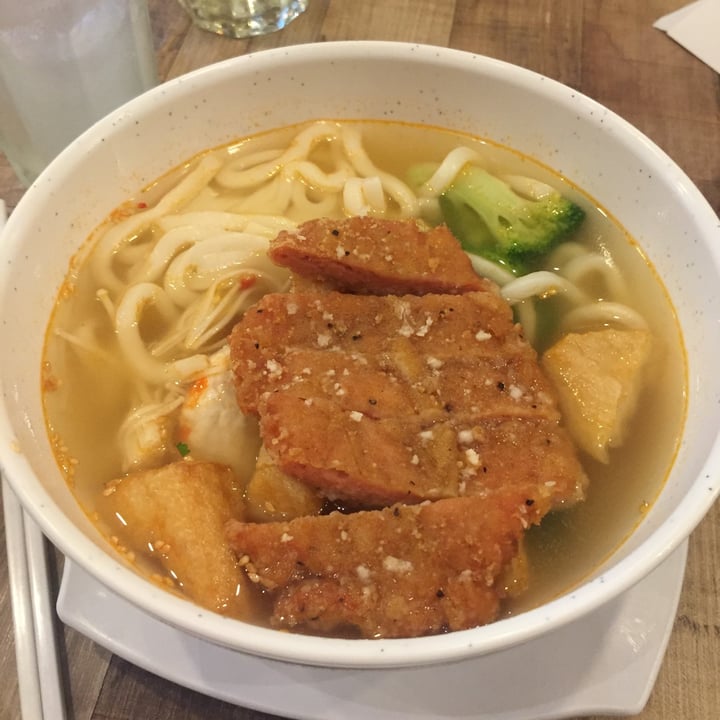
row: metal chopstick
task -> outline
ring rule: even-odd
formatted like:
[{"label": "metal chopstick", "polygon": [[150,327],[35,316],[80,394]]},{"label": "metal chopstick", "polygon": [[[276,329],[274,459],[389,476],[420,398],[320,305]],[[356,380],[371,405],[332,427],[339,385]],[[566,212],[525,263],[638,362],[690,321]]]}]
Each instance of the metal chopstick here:
[{"label": "metal chopstick", "polygon": [[36,647],[36,653],[44,718],[48,720],[65,720],[66,713],[62,674],[60,670],[56,633],[55,612],[51,602],[52,587],[48,556],[49,550],[48,543],[36,523],[24,512],[25,542],[29,575]]},{"label": "metal chopstick", "polygon": [[[25,512],[6,479],[2,476],[2,488],[10,593],[13,616],[16,662],[21,713],[24,720],[65,720],[66,714],[62,681],[58,659],[53,608],[51,604],[46,540],[35,523]],[[0,198],[0,232],[5,224],[6,210],[4,201]]]},{"label": "metal chopstick", "polygon": [[26,555],[24,525],[24,513],[12,490],[3,477],[2,484],[9,580],[14,628],[15,650],[19,693],[22,717],[28,720],[43,718],[38,662],[37,658],[29,574]]}]

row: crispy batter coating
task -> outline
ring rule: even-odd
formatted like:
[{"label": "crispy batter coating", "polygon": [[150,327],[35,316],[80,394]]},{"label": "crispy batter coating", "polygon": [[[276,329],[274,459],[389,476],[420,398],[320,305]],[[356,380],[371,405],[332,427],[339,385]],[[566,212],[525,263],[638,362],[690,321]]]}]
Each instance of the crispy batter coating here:
[{"label": "crispy batter coating", "polygon": [[368,217],[351,217],[341,221],[327,218],[314,219],[303,223],[295,231],[282,231],[271,244],[269,254],[273,261],[290,269],[297,274],[328,287],[345,292],[369,294],[393,294],[458,293],[484,289],[490,284],[475,274],[469,261],[457,240],[444,225],[424,231],[415,221],[390,220]]},{"label": "crispy batter coating", "polygon": [[300,518],[288,522],[257,525],[231,521],[227,533],[251,580],[264,587],[273,601],[272,622],[275,626],[321,633],[356,633],[363,637],[410,637],[469,628],[492,621],[497,615],[503,587],[495,582],[517,553],[526,507],[516,495],[508,494],[489,501],[479,497],[450,499],[413,506],[398,505],[380,510]]},{"label": "crispy batter coating", "polygon": [[556,395],[495,284],[476,277],[466,257],[445,227],[424,233],[415,223],[356,218],[345,221],[319,220],[303,224],[295,233],[281,233],[271,247],[271,257],[300,277],[292,293],[267,295],[249,310],[230,336],[231,358],[240,408],[259,417],[264,447],[279,473],[298,479],[324,497],[367,510],[316,515],[262,524],[230,521],[227,535],[250,581],[260,585],[273,602],[273,625],[310,632],[375,637],[410,637],[472,627],[495,620],[506,588],[525,585],[519,546],[525,529],[556,507],[582,499],[586,479],[569,436],[561,424]]},{"label": "crispy batter coating", "polygon": [[100,504],[100,510],[114,524],[116,534],[135,548],[151,548],[152,553],[188,596],[200,605],[215,611],[235,616],[248,614],[253,601],[247,587],[248,582],[226,540],[225,525],[229,518],[243,518],[242,496],[232,471],[226,466],[205,462],[180,461],[160,468],[136,472],[109,483]]},{"label": "crispy batter coating", "polygon": [[537,511],[578,498],[585,478],[565,430],[561,427],[553,390],[538,365],[536,354],[513,322],[509,308],[495,292],[474,292],[461,295],[392,296],[370,297],[330,292],[267,295],[235,328],[230,341],[239,404],[245,412],[257,412],[266,449],[283,472],[299,478],[331,499],[345,499],[371,506],[473,494],[514,486],[538,503]]}]

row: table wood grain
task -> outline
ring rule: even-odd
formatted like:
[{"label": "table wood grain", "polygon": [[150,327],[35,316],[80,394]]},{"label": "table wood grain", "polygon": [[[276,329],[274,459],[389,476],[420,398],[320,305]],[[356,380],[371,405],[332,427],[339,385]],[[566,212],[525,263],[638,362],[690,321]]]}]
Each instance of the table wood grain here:
[{"label": "table wood grain", "polygon": [[[307,12],[279,33],[249,40],[229,40],[195,29],[174,0],[149,0],[160,78],[169,79],[212,62],[258,50],[286,45],[347,39],[379,39],[421,42],[467,50],[506,60],[544,74],[576,88],[620,114],[659,144],[686,172],[720,214],[720,79],[717,74],[652,26],[653,20],[685,4],[686,0],[499,0],[482,2],[466,0],[375,0],[353,3],[336,0],[311,0]],[[645,710],[635,717],[645,720],[709,720],[720,717],[720,509],[717,505],[691,536],[686,577],[672,638],[653,693]],[[66,627],[60,640],[71,704],[69,717],[73,720],[185,720],[207,718],[218,720],[263,720],[270,716],[210,699],[152,675],[115,656]],[[0,719],[20,717],[15,666],[4,532],[0,535]],[[0,154],[0,194],[12,210],[24,191],[4,158]]]}]

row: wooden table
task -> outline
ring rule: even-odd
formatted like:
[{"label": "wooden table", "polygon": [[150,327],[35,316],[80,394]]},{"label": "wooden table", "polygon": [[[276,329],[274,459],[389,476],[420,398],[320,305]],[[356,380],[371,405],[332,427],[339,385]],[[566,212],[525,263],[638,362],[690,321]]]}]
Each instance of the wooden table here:
[{"label": "wooden table", "polygon": [[[720,79],[717,74],[652,26],[653,20],[685,4],[688,0],[497,0],[484,2],[464,0],[367,0],[355,4],[338,0],[311,0],[308,11],[280,33],[247,41],[220,38],[192,27],[175,0],[150,0],[160,78],[168,79],[217,60],[271,47],[328,40],[377,39],[420,42],[454,47],[503,59],[550,76],[579,90],[619,113],[649,136],[683,167],[714,207],[720,213]],[[720,506],[716,506],[691,537],[686,581],[670,645],[650,702],[638,718],[645,720],[709,720],[720,716]],[[62,651],[67,661],[73,719],[120,720],[212,718],[258,720],[269,716],[210,699],[154,676],[114,656],[73,631],[65,629]],[[0,553],[0,718],[20,717],[3,532]],[[0,194],[12,209],[24,191],[0,154]]]}]

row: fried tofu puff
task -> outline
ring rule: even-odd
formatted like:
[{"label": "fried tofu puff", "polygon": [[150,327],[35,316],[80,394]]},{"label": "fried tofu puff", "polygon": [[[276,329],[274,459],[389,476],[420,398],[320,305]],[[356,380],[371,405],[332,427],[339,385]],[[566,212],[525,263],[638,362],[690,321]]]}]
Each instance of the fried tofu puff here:
[{"label": "fried tofu puff", "polygon": [[243,518],[242,492],[231,469],[215,463],[180,461],[160,468],[135,472],[108,484],[100,504],[100,512],[109,522],[117,540],[131,548],[148,549],[177,587],[198,604],[214,611],[233,616],[247,616],[252,606],[251,592],[247,590],[247,580],[225,538],[224,527],[230,518]]},{"label": "fried tofu puff", "polygon": [[608,463],[611,449],[623,445],[630,422],[637,408],[639,398],[646,382],[652,350],[652,335],[646,330],[604,328],[597,331],[568,334],[543,354],[542,363],[546,373],[555,385],[559,398],[559,402],[569,429],[577,445],[599,462]]},{"label": "fried tofu puff", "polygon": [[323,498],[303,482],[283,472],[272,460],[266,449],[262,446],[259,452],[255,470],[246,488],[246,515],[250,521],[261,522],[287,520],[302,516],[319,514],[323,506]]}]

